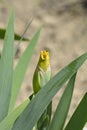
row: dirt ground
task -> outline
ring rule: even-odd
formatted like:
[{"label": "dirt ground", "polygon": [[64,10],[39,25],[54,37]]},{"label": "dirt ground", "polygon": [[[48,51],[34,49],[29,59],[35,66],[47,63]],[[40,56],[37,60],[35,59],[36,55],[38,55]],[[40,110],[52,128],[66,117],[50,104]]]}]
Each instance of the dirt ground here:
[{"label": "dirt ground", "polygon": [[[15,8],[15,32],[19,34],[22,34],[26,26],[27,22],[31,21],[33,17],[33,21],[30,28],[27,32],[25,36],[31,38],[35,33],[40,26],[43,28],[36,48],[32,59],[25,77],[23,85],[19,95],[18,98],[17,105],[21,102],[28,96],[32,93],[32,78],[34,70],[38,60],[39,54],[41,50],[46,49],[50,51],[52,73],[52,75],[54,75],[61,69],[71,61],[82,54],[87,51],[87,5],[81,2],[81,0],[47,0],[43,1],[33,0],[32,1],[28,0],[8,0],[8,2],[4,0],[0,4],[0,27],[6,27],[10,10],[11,10],[11,6]],[[80,69],[78,73],[74,91],[72,103],[68,117],[72,114],[82,97],[87,90],[87,62],[85,62],[85,63]],[[55,109],[60,97],[62,92],[63,92],[63,88],[54,98],[53,107],[53,113]],[[21,53],[24,49],[26,45],[26,43],[22,43],[24,44],[21,44],[20,52],[18,57],[20,57]],[[18,58],[16,58],[17,62]]]}]

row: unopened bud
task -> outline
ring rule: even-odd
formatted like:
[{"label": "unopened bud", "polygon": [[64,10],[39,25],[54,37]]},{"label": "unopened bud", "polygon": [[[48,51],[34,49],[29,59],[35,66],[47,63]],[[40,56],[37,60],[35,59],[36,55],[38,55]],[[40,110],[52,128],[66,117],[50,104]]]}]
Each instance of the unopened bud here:
[{"label": "unopened bud", "polygon": [[50,80],[51,76],[50,60],[49,52],[45,50],[40,52],[40,57],[38,63],[38,64],[34,73],[33,80],[33,89],[35,94]]}]

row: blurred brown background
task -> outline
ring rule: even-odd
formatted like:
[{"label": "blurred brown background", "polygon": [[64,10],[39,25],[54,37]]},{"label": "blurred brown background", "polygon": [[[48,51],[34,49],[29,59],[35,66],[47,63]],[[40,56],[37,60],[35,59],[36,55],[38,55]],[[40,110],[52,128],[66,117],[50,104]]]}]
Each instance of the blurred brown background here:
[{"label": "blurred brown background", "polygon": [[[87,0],[31,0],[11,0],[5,1],[7,0],[1,0],[0,3],[0,27],[6,28],[4,27],[6,27],[10,12],[12,7],[14,7],[15,11],[15,32],[21,35],[23,32],[28,22],[33,18],[33,21],[30,27],[25,36],[31,38],[35,33],[40,26],[43,28],[37,45],[35,51],[24,80],[20,94],[18,98],[17,104],[21,103],[28,96],[32,93],[32,79],[33,73],[37,63],[40,51],[44,49],[46,49],[50,51],[51,63],[52,71],[52,75],[55,75],[57,72],[74,59],[82,54],[87,51]],[[81,98],[87,90],[87,61],[81,68],[78,73],[74,91],[72,103],[72,107],[70,108],[70,112],[69,117],[75,109]],[[54,112],[55,108],[63,90],[63,89],[55,96],[53,104],[53,110]],[[18,60],[18,59],[23,51],[27,44],[28,43],[22,43],[19,52],[15,60],[15,64]]]}]

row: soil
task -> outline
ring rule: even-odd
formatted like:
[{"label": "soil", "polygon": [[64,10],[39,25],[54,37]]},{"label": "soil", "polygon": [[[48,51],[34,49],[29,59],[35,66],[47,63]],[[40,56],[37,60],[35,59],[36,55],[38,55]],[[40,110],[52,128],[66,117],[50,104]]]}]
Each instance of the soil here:
[{"label": "soil", "polygon": [[[17,105],[21,103],[28,96],[32,93],[32,77],[36,66],[38,61],[39,54],[41,50],[45,49],[49,50],[51,59],[52,76],[54,75],[66,65],[70,63],[73,60],[82,54],[87,51],[87,4],[86,0],[83,1],[79,0],[48,0],[42,1],[36,0],[38,1],[32,0],[33,1],[27,0],[19,0],[21,1],[15,0],[7,0],[9,1],[3,0],[0,4],[0,27],[6,27],[8,19],[8,17],[12,7],[16,8],[15,9],[15,32],[21,35],[22,35],[23,32],[28,22],[30,22],[33,17],[33,20],[31,25],[25,36],[31,38],[35,33],[40,26],[43,28],[40,37],[30,64],[25,77],[19,96],[18,95]],[[68,117],[70,117],[78,104],[82,97],[87,91],[87,62],[85,62],[85,63],[80,69],[77,75],[77,79],[75,85],[75,86],[72,103],[70,109],[70,111]],[[58,103],[60,97],[63,91],[63,89],[61,89],[58,94],[54,97],[53,106],[53,113]],[[20,47],[19,52],[15,60],[15,62],[17,62],[27,44],[23,42]]]}]

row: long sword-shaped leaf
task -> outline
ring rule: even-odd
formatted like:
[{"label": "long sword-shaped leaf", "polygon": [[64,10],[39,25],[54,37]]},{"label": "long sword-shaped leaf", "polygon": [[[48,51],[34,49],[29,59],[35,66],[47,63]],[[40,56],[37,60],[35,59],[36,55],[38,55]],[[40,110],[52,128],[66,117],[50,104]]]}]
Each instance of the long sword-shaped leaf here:
[{"label": "long sword-shaped leaf", "polygon": [[[0,39],[4,39],[5,34],[6,30],[2,28],[0,28]],[[15,34],[14,37],[15,40],[20,40],[21,38],[21,36],[17,34]],[[29,41],[29,39],[28,38],[24,38],[21,40],[25,41]]]},{"label": "long sword-shaped leaf", "polygon": [[13,45],[14,41],[14,13],[12,12],[9,23],[8,24],[8,25],[5,36],[3,49],[0,63],[0,121],[7,115],[10,101],[11,95],[12,82],[13,78],[13,60],[14,54],[13,56],[14,50],[14,43]]},{"label": "long sword-shaped leaf", "polygon": [[13,85],[12,89],[11,100],[10,105],[9,112],[12,110],[14,105],[19,92],[20,88],[26,72],[28,66],[32,56],[37,42],[40,34],[40,30],[42,29],[39,29],[37,33],[35,35],[30,42],[30,43],[24,52],[21,58],[20,58],[18,63],[14,71],[13,80]]},{"label": "long sword-shaped leaf", "polygon": [[71,102],[73,91],[75,80],[76,74],[74,74],[71,78],[64,92],[62,97],[61,98],[55,113],[50,126],[49,130],[62,130],[64,126],[65,121],[68,113],[70,104]]},{"label": "long sword-shaped leaf", "polygon": [[66,130],[82,130],[84,126],[87,121],[87,92],[82,99],[76,110],[72,116],[70,120],[65,129]]},{"label": "long sword-shaped leaf", "polygon": [[6,116],[2,122],[0,124],[0,130],[11,130],[13,125],[15,121],[23,111],[28,104],[29,103],[29,99],[26,100],[19,106],[7,116]]},{"label": "long sword-shaped leaf", "polygon": [[76,73],[79,68],[84,62],[86,59],[87,61],[87,53],[83,54],[82,56],[78,58],[67,66],[52,78],[36,95],[35,98],[33,98],[29,105],[28,105],[19,118],[15,123],[13,129],[11,130],[32,130],[33,126],[36,124],[39,119],[41,115],[44,111],[48,105],[51,101],[54,96],[61,87],[61,85],[62,85],[75,73]]}]

